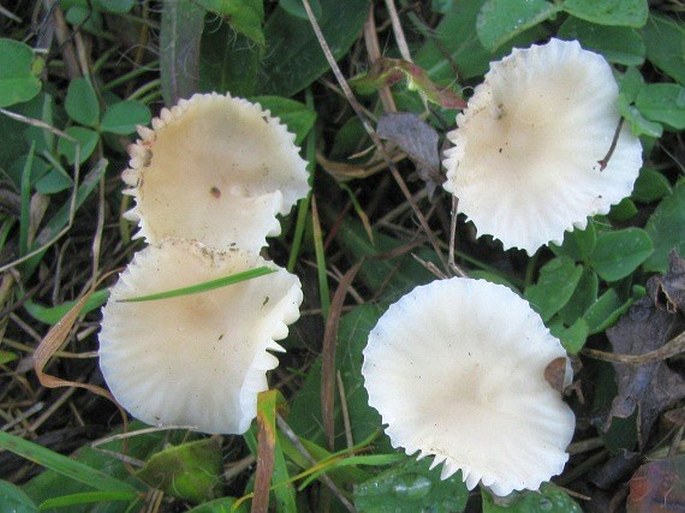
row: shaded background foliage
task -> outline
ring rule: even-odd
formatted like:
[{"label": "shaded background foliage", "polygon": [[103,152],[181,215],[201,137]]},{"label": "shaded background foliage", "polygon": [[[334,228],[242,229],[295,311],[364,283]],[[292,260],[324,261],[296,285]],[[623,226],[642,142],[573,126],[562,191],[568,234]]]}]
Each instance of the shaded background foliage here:
[{"label": "shaded background foliage", "polygon": [[[445,512],[636,512],[683,511],[683,319],[685,232],[685,152],[681,132],[685,125],[685,6],[680,0],[434,0],[430,1],[310,0],[311,7],[335,58],[363,108],[368,122],[386,142],[375,146],[335,80],[300,0],[213,0],[153,2],[128,0],[66,0],[37,3],[21,0],[0,10],[0,267],[1,384],[0,391],[0,511],[191,511],[198,513],[248,510],[268,493],[272,511]],[[631,196],[581,230],[567,233],[562,245],[542,249],[531,258],[487,238],[475,239],[473,227],[458,217],[456,262],[470,275],[509,285],[528,299],[572,356],[577,378],[566,396],[579,420],[566,472],[538,493],[520,493],[503,501],[465,489],[458,476],[441,483],[435,471],[391,449],[375,410],[369,408],[359,369],[367,334],[387,305],[415,286],[434,279],[433,269],[444,271],[450,230],[451,198],[438,187],[444,177],[439,161],[445,132],[453,127],[460,95],[467,97],[495,58],[552,36],[579,40],[584,47],[600,53],[613,65],[620,86],[619,109],[645,147],[645,163]],[[207,437],[179,430],[150,430],[134,421],[123,438],[117,411],[107,400],[77,388],[42,388],[30,370],[32,354],[44,335],[105,272],[121,268],[139,246],[120,214],[130,207],[118,180],[137,124],[145,125],[160,108],[197,91],[228,92],[260,102],[290,126],[311,165],[313,192],[284,222],[284,235],[271,243],[272,258],[300,276],[306,293],[302,316],[283,345],[289,350],[269,379],[274,390],[261,397],[258,420],[244,437]],[[108,298],[104,284],[86,301],[48,371],[90,385],[103,385],[94,357],[99,306]],[[274,457],[273,473],[265,483],[256,478],[256,454]],[[322,382],[336,382],[336,394],[322,396]],[[337,288],[348,294],[345,303],[331,300]],[[339,323],[331,335],[325,336],[325,323]],[[397,173],[390,172],[382,151],[395,163]]]}]

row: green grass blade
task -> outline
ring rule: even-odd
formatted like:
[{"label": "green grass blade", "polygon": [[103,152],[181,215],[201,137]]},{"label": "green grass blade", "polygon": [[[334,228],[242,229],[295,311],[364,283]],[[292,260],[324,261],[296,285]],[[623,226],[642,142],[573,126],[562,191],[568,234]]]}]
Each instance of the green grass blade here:
[{"label": "green grass blade", "polygon": [[30,214],[31,192],[30,188],[35,149],[35,141],[32,142],[23,168],[20,187],[21,189],[20,233],[19,244],[19,251],[21,257],[28,253],[28,239],[30,228]]},{"label": "green grass blade", "polygon": [[263,266],[202,283],[189,286],[143,296],[118,300],[118,302],[140,302],[167,299],[187,295],[200,293],[234,284],[276,272],[276,270],[265,266]]},{"label": "green grass blade", "polygon": [[48,499],[41,503],[38,508],[40,512],[56,508],[87,504],[108,502],[115,501],[130,501],[136,498],[138,494],[134,492],[118,491],[107,492],[105,491],[97,492],[86,492],[67,495]]},{"label": "green grass blade", "polygon": [[[293,272],[298,259],[306,227],[310,207],[311,197],[311,191],[298,205],[298,210],[296,224],[287,267],[288,272]],[[306,139],[306,151],[307,169],[309,173],[308,182],[311,189],[315,170],[316,154],[316,130],[311,130]],[[305,92],[306,96],[306,104],[309,109],[314,110],[313,96],[311,92],[311,88],[307,88]]]},{"label": "green grass blade", "polygon": [[0,448],[7,450],[37,464],[54,471],[59,474],[102,491],[110,491],[137,493],[136,488],[127,483],[112,477],[89,466],[14,435],[0,431]]},{"label": "green grass blade", "polygon": [[[68,301],[53,307],[46,307],[38,303],[28,300],[23,305],[27,312],[35,319],[43,323],[50,325],[54,325],[66,315],[76,303],[78,301]],[[85,314],[97,308],[105,303],[109,295],[109,289],[102,289],[94,292],[86,302],[81,311],[81,315]]]}]

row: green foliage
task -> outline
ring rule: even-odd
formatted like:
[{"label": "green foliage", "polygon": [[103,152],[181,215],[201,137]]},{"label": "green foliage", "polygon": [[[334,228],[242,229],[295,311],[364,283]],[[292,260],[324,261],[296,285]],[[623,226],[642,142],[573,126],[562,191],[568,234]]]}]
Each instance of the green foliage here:
[{"label": "green foliage", "polygon": [[430,462],[425,460],[417,462],[413,459],[409,459],[360,484],[355,488],[354,497],[356,508],[362,513],[458,513],[464,510],[469,494],[459,472],[445,480],[440,480],[440,468],[429,470]]},{"label": "green foliage", "polygon": [[264,8],[262,0],[198,0],[198,4],[206,10],[219,15],[229,22],[231,26],[235,31],[244,35],[256,43],[263,46],[265,42],[264,34],[262,28],[262,24],[264,20]]},{"label": "green foliage", "polygon": [[101,491],[109,491],[135,493],[136,489],[131,485],[82,463],[49,450],[39,445],[4,432],[0,431],[0,447],[19,455],[44,467],[52,470],[63,476],[74,480]]},{"label": "green foliage", "polygon": [[17,486],[9,482],[0,479],[0,510],[15,513],[36,513],[39,511],[37,507],[29,497]]},{"label": "green foliage", "polygon": [[30,100],[38,94],[41,88],[41,82],[37,76],[42,66],[42,61],[34,56],[33,50],[25,44],[14,40],[1,38],[0,43],[0,107],[5,107]]},{"label": "green foliage", "polygon": [[601,234],[597,239],[597,244],[590,258],[592,267],[596,270],[600,277],[609,282],[617,281],[629,275],[650,256],[654,249],[651,240],[646,232],[638,228],[627,228]]},{"label": "green foliage", "polygon": [[640,28],[646,24],[648,13],[648,5],[647,0],[566,0],[563,4],[563,9],[570,14],[574,16],[596,24],[614,26],[614,25]]},{"label": "green foliage", "polygon": [[217,439],[203,439],[168,448],[153,455],[143,468],[136,472],[137,477],[152,487],[163,490],[167,493],[194,503],[200,503],[215,498],[220,491],[219,487],[222,462]]},{"label": "green foliage", "polygon": [[487,0],[480,9],[476,23],[476,31],[481,42],[486,49],[493,51],[517,35],[534,26],[554,16],[561,8],[559,4],[551,3],[545,0],[533,0],[525,2],[513,2],[506,0]]},{"label": "green foliage", "polygon": [[544,321],[548,320],[566,305],[571,298],[583,273],[583,268],[574,264],[573,260],[567,257],[561,256],[550,261],[541,268],[539,278],[535,284],[526,288],[524,296],[539,313]]},{"label": "green foliage", "polygon": [[[302,90],[328,69],[328,65],[309,22],[292,15],[279,6],[267,20],[264,30],[269,51],[262,62],[262,67],[267,77],[257,89],[258,94],[272,94],[288,97]],[[335,0],[320,0],[322,16],[317,20],[334,56],[338,58],[345,54],[356,39],[367,16],[369,4],[369,0],[350,0],[343,2]]]},{"label": "green foliage", "polygon": [[508,498],[500,505],[491,495],[486,492],[482,492],[483,502],[483,513],[583,513],[578,504],[564,491],[560,488],[550,484],[542,485],[540,492],[534,492],[528,491],[520,493],[516,493],[513,498]]},{"label": "green foliage", "polygon": [[[307,314],[283,343],[289,352],[270,380],[286,397],[273,391],[257,405],[259,419],[272,435],[274,464],[270,485],[271,508],[279,513],[314,513],[319,490],[309,490],[328,477],[362,513],[464,512],[469,495],[459,474],[441,482],[438,470],[391,447],[378,412],[370,406],[360,370],[368,334],[387,305],[416,286],[436,279],[431,269],[451,272],[431,246],[380,160],[367,133],[344,99],[332,91],[329,67],[300,0],[207,0],[161,3],[161,16],[135,0],[64,0],[59,3],[79,45],[85,37],[90,69],[70,73],[61,46],[44,54],[19,41],[34,41],[14,29],[11,39],[0,39],[0,108],[10,109],[18,120],[0,114],[2,192],[12,208],[0,210],[0,247],[5,258],[23,258],[12,277],[20,281],[0,310],[22,301],[12,312],[37,329],[56,324],[76,302],[66,300],[90,286],[90,269],[80,269],[77,278],[69,274],[76,253],[90,254],[95,223],[103,215],[98,275],[122,264],[128,231],[117,216],[131,205],[121,198],[118,172],[126,166],[126,147],[135,136],[136,126],[150,123],[151,110],[203,90],[250,98],[278,117],[307,149],[322,232],[313,231],[309,203],[300,209],[296,250],[291,244],[293,227],[275,244],[274,261],[292,255],[289,265],[304,283]],[[605,350],[606,333],[644,293],[648,274],[667,270],[669,251],[685,252],[685,180],[675,160],[683,153],[678,132],[685,129],[685,23],[645,0],[431,0],[399,11],[414,63],[401,61],[386,10],[374,9],[382,57],[375,75],[361,34],[372,4],[369,0],[309,0],[334,55],[353,87],[355,74],[373,79],[360,100],[375,121],[383,113],[378,93],[388,89],[400,111],[412,111],[442,136],[455,125],[455,106],[434,99],[462,90],[467,98],[492,62],[512,50],[551,38],[576,39],[612,63],[619,86],[618,109],[631,131],[643,139],[645,164],[630,196],[611,208],[610,214],[589,219],[586,229],[566,232],[562,244],[543,248],[533,258],[480,241],[458,220],[456,261],[469,276],[505,284],[530,301],[554,336],[586,365],[579,376],[594,412],[607,410],[617,392],[610,366],[590,361],[584,346]],[[70,458],[1,431],[0,446],[46,468],[20,486],[0,480],[0,512],[123,513],[140,510],[151,487],[163,489],[169,508],[200,513],[248,512],[254,485],[254,466],[246,467],[239,478],[226,484],[221,463],[260,454],[257,423],[242,437],[211,439],[179,431],[140,434],[93,449],[86,444]],[[334,405],[335,446],[327,446],[321,407],[321,325],[332,313],[327,301],[342,272],[363,259],[335,336],[335,369],[340,385]],[[501,500],[482,494],[483,513],[579,513],[580,507],[560,488],[544,484],[540,492],[520,492]],[[427,200],[424,179],[406,159],[396,164],[414,199],[427,217],[441,248],[449,239],[449,198],[440,189]],[[609,431],[598,436],[610,452],[636,448],[635,419],[615,419]],[[0,349],[0,365],[11,370],[30,356],[14,346]],[[89,316],[108,299],[107,288],[97,290],[80,313]],[[231,284],[236,275],[190,289],[166,292],[171,297]],[[278,411],[316,462],[304,457],[298,444],[275,422]],[[129,37],[143,49],[159,48],[159,57],[128,50]],[[94,350],[91,337],[68,350]],[[134,476],[122,459],[146,465]],[[581,424],[582,437],[598,437],[595,429]],[[331,511],[343,510],[332,493]],[[58,280],[49,288],[43,280]]]},{"label": "green foliage", "polygon": [[653,121],[659,122],[674,130],[681,130],[685,129],[685,87],[674,84],[666,83],[647,84],[640,90],[635,101],[636,106],[645,117]]},{"label": "green foliage", "polygon": [[558,30],[557,37],[568,40],[578,40],[583,48],[590,49],[602,54],[610,62],[631,66],[638,66],[643,64],[646,56],[646,48],[639,30],[623,26],[603,26],[573,17],[568,17]]},{"label": "green foliage", "polygon": [[685,46],[685,26],[674,19],[652,13],[643,29],[643,34],[647,51],[647,57],[652,63],[680,84],[685,86],[685,61],[682,57]]},{"label": "green foliage", "polygon": [[649,219],[645,228],[654,245],[654,251],[644,264],[644,268],[648,271],[657,271],[664,272],[667,267],[667,255],[672,250],[676,250],[681,254],[685,254],[685,238],[683,234],[685,230],[685,180],[681,179],[673,189],[672,193],[663,199]]}]

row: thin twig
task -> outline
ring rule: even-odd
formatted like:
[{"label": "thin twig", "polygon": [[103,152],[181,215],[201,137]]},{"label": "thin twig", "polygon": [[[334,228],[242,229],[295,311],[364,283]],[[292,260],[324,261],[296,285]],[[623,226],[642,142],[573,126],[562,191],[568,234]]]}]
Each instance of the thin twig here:
[{"label": "thin twig", "polygon": [[384,0],[391,19],[395,39],[403,59],[409,62],[413,62],[401,23],[393,0]]},{"label": "thin twig", "polygon": [[618,123],[614,133],[610,147],[605,157],[598,161],[600,165],[600,172],[604,170],[607,166],[611,157],[613,154],[617,145],[618,139],[620,135],[620,132],[624,122],[624,118],[621,117]]},{"label": "thin twig", "polygon": [[387,153],[381,141],[363,113],[363,109],[357,100],[341,71],[324,37],[320,27],[314,15],[308,0],[303,0],[303,4],[313,30],[324,54],[345,96],[371,139],[388,166],[392,175],[406,199],[410,204],[422,228],[426,234],[442,265],[446,268],[447,264],[436,237],[430,229],[424,216],[414,201],[412,195],[394,163]]},{"label": "thin twig", "polygon": [[[381,57],[380,47],[375,24],[374,9],[374,5],[371,4],[368,17],[364,25],[363,31],[365,44],[369,58],[369,62],[373,63]],[[385,85],[379,89],[379,96],[385,112],[396,112],[397,108],[389,86]]]},{"label": "thin twig", "polygon": [[[313,465],[317,465],[318,462],[311,454],[302,443],[299,438],[282,417],[281,415],[277,415],[277,420],[278,426],[281,431],[304,457]],[[322,474],[318,477],[332,492],[350,513],[357,513],[357,511],[353,504],[345,497],[343,493],[333,481],[326,474]]]},{"label": "thin twig", "polygon": [[354,446],[354,440],[352,434],[351,424],[347,404],[347,399],[343,381],[339,369],[337,372],[337,382],[341,405],[341,409],[345,432],[347,448],[351,450]]},{"label": "thin twig", "polygon": [[585,348],[580,353],[593,358],[605,361],[630,365],[642,365],[665,360],[681,353],[685,352],[685,331],[662,346],[652,351],[640,355],[622,354],[611,353],[593,349]]}]

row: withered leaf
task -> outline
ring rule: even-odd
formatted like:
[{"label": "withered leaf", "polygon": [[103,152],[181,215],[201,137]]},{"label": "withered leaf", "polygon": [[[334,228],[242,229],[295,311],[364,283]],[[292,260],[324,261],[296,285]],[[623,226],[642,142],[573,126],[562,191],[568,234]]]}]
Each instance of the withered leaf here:
[{"label": "withered leaf", "polygon": [[[614,353],[630,355],[641,355],[657,349],[685,330],[685,318],[671,306],[670,300],[664,303],[662,295],[666,293],[669,298],[682,298],[685,293],[685,282],[683,278],[684,260],[676,255],[672,255],[669,271],[665,275],[651,277],[647,283],[648,295],[636,302],[614,327],[606,331]],[[640,447],[644,446],[653,424],[662,412],[685,396],[685,377],[669,368],[665,360],[637,365],[612,362],[616,373],[618,384],[618,393],[612,403],[606,426],[607,430],[612,417],[629,418],[637,408],[638,440]]]},{"label": "withered leaf", "polygon": [[402,149],[416,164],[418,173],[421,179],[425,181],[430,195],[436,186],[441,184],[444,180],[440,170],[440,159],[438,149],[438,143],[439,137],[437,131],[414,113],[402,112],[384,113],[378,121],[377,130],[378,136],[394,143]]},{"label": "withered leaf", "polygon": [[627,502],[627,513],[665,513],[685,511],[685,454],[674,457],[653,461],[643,465],[636,471],[630,481],[630,491]]}]

